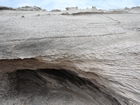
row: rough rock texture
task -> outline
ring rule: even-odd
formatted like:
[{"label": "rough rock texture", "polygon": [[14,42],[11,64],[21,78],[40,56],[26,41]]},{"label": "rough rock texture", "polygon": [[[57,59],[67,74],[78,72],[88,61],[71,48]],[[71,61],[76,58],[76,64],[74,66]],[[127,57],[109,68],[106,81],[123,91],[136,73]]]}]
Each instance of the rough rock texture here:
[{"label": "rough rock texture", "polygon": [[78,10],[78,9],[77,5],[76,7],[66,7],[66,10]]},{"label": "rough rock texture", "polygon": [[0,10],[16,10],[10,7],[0,6]]},{"label": "rough rock texture", "polygon": [[24,6],[17,8],[17,10],[24,11],[40,11],[43,10],[39,7],[35,6],[31,7],[33,6]]},{"label": "rough rock texture", "polygon": [[[16,11],[1,11],[0,14],[0,105],[67,105],[136,105],[140,105],[140,19],[140,15],[138,11],[133,10],[131,13],[111,14],[95,14],[71,15],[61,15],[61,13],[42,12]],[[35,70],[37,71],[30,71]]]},{"label": "rough rock texture", "polygon": [[31,105],[80,105],[113,105],[120,105],[118,101],[116,99],[109,95],[105,93],[100,91],[98,87],[94,85],[86,79],[80,78],[75,74],[68,71],[62,70],[54,70],[52,69],[48,70],[43,69],[45,70],[30,71],[32,70],[20,70],[4,76],[12,80],[9,82],[7,87],[9,91],[1,96],[1,97],[5,99],[0,102],[4,105]]}]

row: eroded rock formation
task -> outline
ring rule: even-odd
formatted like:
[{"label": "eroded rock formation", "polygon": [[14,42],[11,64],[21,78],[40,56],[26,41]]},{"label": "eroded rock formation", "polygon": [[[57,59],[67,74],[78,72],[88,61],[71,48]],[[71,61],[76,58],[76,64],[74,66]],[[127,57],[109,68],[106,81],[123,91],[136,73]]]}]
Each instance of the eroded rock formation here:
[{"label": "eroded rock formation", "polygon": [[10,7],[0,6],[0,10],[16,10]]},{"label": "eroded rock formation", "polygon": [[17,10],[24,11],[42,11],[44,9],[39,8],[41,7],[35,6],[23,6],[18,8],[17,9]]},{"label": "eroded rock formation", "polygon": [[[28,104],[35,105],[61,105],[88,105],[104,105],[105,102],[106,104],[107,105],[120,105],[118,101],[116,99],[109,95],[101,91],[98,87],[94,85],[89,81],[85,79],[78,77],[78,75],[70,72],[71,71],[65,70],[57,70],[49,69],[45,69],[43,70],[39,70],[35,71],[29,70],[19,70],[15,72],[9,73],[3,77],[5,78],[3,79],[10,79],[10,81],[3,87],[9,89],[8,93],[5,92],[7,91],[0,91],[5,93],[0,97],[3,98],[3,97],[7,100],[2,100],[1,104],[2,103],[7,104],[5,105],[12,104],[10,105],[17,104],[24,105]],[[13,100],[14,98],[18,100]]]},{"label": "eroded rock formation", "polygon": [[140,29],[140,24],[138,11],[134,11],[130,13],[112,14],[103,13],[101,14],[89,14],[82,12],[83,16],[78,11],[76,15],[60,15],[64,12],[57,13],[51,12],[36,11],[32,12],[28,11],[1,11],[0,14],[0,60],[0,105],[139,105],[140,103]]}]

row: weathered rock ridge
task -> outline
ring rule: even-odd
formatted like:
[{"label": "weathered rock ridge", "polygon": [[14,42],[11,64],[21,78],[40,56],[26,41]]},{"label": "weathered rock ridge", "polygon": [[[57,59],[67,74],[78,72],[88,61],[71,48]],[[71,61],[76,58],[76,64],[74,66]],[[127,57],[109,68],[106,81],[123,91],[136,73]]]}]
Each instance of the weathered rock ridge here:
[{"label": "weathered rock ridge", "polygon": [[134,7],[132,12],[118,14],[113,13],[107,14],[88,14],[84,10],[80,16],[81,12],[70,11],[68,14],[78,13],[75,15],[62,15],[63,11],[59,13],[43,11],[12,11],[4,10],[0,12],[0,104],[3,105],[140,105],[140,19],[140,14]]}]

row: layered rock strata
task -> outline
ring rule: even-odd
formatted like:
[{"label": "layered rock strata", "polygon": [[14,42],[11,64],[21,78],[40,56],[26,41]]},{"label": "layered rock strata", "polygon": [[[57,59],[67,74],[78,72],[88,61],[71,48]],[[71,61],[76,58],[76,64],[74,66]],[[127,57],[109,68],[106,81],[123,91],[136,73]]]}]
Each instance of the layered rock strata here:
[{"label": "layered rock strata", "polygon": [[110,105],[140,105],[140,31],[140,20],[139,22],[140,15],[136,12],[124,14],[103,14],[64,15],[49,12],[39,11],[29,12],[31,11],[1,11],[0,14],[0,60],[0,104],[3,105],[42,105]]}]

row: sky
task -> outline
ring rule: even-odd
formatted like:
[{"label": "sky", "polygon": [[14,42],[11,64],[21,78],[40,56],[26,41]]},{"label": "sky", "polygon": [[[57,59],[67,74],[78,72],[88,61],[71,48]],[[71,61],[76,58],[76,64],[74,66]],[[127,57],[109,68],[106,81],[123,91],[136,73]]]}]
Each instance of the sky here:
[{"label": "sky", "polygon": [[58,9],[65,10],[65,7],[73,7],[78,6],[78,8],[83,9],[88,8],[86,7],[92,8],[90,7],[95,6],[100,9],[116,9],[123,8],[127,7],[140,6],[140,0],[0,0],[0,6],[7,6],[15,8],[28,5],[29,6],[33,6],[35,5],[40,7],[44,9],[50,10],[54,9]]}]

